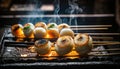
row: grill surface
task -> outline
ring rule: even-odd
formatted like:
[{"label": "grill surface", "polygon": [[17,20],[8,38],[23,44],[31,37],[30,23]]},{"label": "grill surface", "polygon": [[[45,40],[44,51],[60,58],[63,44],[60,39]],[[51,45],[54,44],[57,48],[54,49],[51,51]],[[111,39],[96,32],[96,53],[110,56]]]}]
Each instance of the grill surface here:
[{"label": "grill surface", "polygon": [[[40,14],[43,12],[36,10],[30,11],[32,10],[28,8],[25,10],[18,10],[22,8],[25,2],[27,8],[28,7],[29,7],[27,3],[30,1],[38,1],[33,4],[34,6],[39,5],[39,1],[47,2],[51,4],[54,1],[52,0],[11,0],[6,1],[6,0],[1,0],[0,2],[7,1],[2,3],[4,3],[9,2],[8,7],[4,7],[0,6],[0,22],[1,20],[0,27],[0,67],[4,67],[9,69],[9,65],[10,66],[12,67],[17,66],[16,68],[21,67],[32,69],[41,68],[45,67],[48,68],[52,67],[53,68],[51,69],[60,67],[63,68],[102,68],[111,68],[116,69],[114,68],[120,69],[120,27],[117,23],[115,19],[119,14],[118,13],[117,15],[115,10],[120,8],[115,7],[115,4],[119,3],[118,0],[91,0],[93,1],[85,0],[78,0],[78,7],[84,9],[83,12],[78,13],[76,12],[71,13],[73,14],[67,13],[66,14],[65,10],[70,7],[70,4],[68,7],[68,1],[70,0],[60,0],[60,8],[58,12],[60,13],[54,15],[54,11],[44,11],[44,14]],[[87,33],[92,36],[93,40],[93,48],[91,52],[86,56],[80,56],[76,53],[72,54],[74,50],[70,53],[73,55],[63,56],[65,57],[59,56],[55,56],[48,54],[50,55],[39,56],[32,50],[31,49],[34,44],[35,39],[26,39],[16,38],[12,35],[10,30],[11,26],[12,25],[17,23],[24,24],[28,22],[32,22],[33,24],[39,21],[43,21],[47,24],[49,22],[51,18],[55,18],[58,17],[58,15],[62,22],[70,24],[72,29],[75,33],[75,35],[78,33]],[[18,8],[11,10],[12,6],[14,6],[15,5],[23,5],[19,8]],[[55,52],[53,47],[52,50],[52,54],[56,53]],[[53,42],[57,39],[48,39]],[[6,26],[4,27],[2,29],[2,26]],[[8,1],[12,1],[11,3]],[[59,3],[55,3],[55,5],[57,4]],[[56,22],[54,23],[58,23],[60,22]]]},{"label": "grill surface", "polygon": [[[97,31],[105,31],[109,29],[113,25],[84,25],[78,26],[80,25],[74,26],[72,24],[71,28],[75,31],[87,31],[87,30],[91,31],[91,30],[95,31],[91,33],[89,32],[87,33],[92,36],[93,40],[93,48],[90,53],[89,52],[87,56],[79,56],[74,50],[67,56],[58,56],[54,55],[55,53],[54,48],[52,48],[52,52],[50,54],[42,56],[38,56],[36,52],[32,51],[31,49],[34,44],[34,41],[37,39],[28,39],[24,38],[24,39],[19,38],[15,38],[11,33],[10,27],[5,29],[5,34],[4,34],[1,46],[2,46],[1,51],[1,66],[29,66],[33,65],[33,66],[37,64],[38,65],[42,65],[58,66],[75,65],[80,65],[103,64],[119,64],[120,62],[120,56],[119,58],[120,52],[120,43],[119,41],[120,33],[100,33]],[[51,40],[53,42],[57,40],[55,39],[48,39]],[[78,33],[80,32],[76,32],[76,34]],[[81,32],[83,33],[85,32]]]}]

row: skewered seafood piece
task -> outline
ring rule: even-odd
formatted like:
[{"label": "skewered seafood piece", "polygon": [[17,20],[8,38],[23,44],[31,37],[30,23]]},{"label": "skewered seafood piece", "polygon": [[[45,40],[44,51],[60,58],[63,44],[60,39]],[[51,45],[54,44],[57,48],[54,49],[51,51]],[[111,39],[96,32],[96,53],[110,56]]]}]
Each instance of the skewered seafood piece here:
[{"label": "skewered seafood piece", "polygon": [[61,30],[60,35],[61,36],[72,36],[70,37],[74,38],[74,31],[73,33],[72,29],[68,28],[65,28]]},{"label": "skewered seafood piece", "polygon": [[47,30],[47,25],[43,22],[38,22],[35,24],[35,28],[40,27],[45,28],[43,29]]},{"label": "skewered seafood piece", "polygon": [[56,52],[60,55],[64,55],[70,52],[71,52],[72,48],[73,50],[74,43],[72,37],[68,36],[61,36],[63,37],[59,37],[56,43],[55,48]]},{"label": "skewered seafood piece", "polygon": [[47,34],[47,32],[44,28],[40,27],[38,27],[34,29],[34,37],[37,38],[45,38]]},{"label": "skewered seafood piece", "polygon": [[58,28],[56,23],[50,23],[48,24],[47,33],[49,37],[47,38],[58,38],[59,37],[59,33]]},{"label": "skewered seafood piece", "polygon": [[16,24],[12,26],[11,29],[12,34],[16,37],[24,37],[23,28],[24,27],[20,24]]},{"label": "skewered seafood piece", "polygon": [[51,45],[50,41],[49,41],[45,39],[42,39],[35,41],[35,49],[38,54],[43,55],[48,54],[49,53],[51,49]]},{"label": "skewered seafood piece", "polygon": [[29,37],[33,36],[34,26],[32,23],[26,23],[24,26],[23,30],[24,34],[26,37]]},{"label": "skewered seafood piece", "polygon": [[74,39],[75,47],[76,52],[80,54],[81,56],[86,55],[87,55],[87,52],[88,54],[91,50],[92,46],[92,40],[91,36],[90,36],[87,34],[80,34],[80,33],[76,35]]},{"label": "skewered seafood piece", "polygon": [[66,28],[70,28],[70,26],[68,24],[64,23],[58,25],[59,33],[62,29]]}]

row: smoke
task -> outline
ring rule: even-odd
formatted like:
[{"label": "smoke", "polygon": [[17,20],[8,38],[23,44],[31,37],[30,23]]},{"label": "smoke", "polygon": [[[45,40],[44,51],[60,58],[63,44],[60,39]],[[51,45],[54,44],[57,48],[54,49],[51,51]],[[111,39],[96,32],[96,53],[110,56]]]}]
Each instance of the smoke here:
[{"label": "smoke", "polygon": [[60,7],[60,0],[54,0],[54,6],[55,10],[54,11],[54,15],[58,15],[55,17],[51,17],[53,18],[49,19],[49,23],[53,22],[58,24],[62,23],[62,21],[59,15]]},{"label": "smoke", "polygon": [[[83,9],[78,6],[77,1],[79,0],[67,0],[68,2],[68,6],[70,6],[66,9],[65,10],[66,13],[70,15],[70,17],[69,18],[63,17],[65,18],[60,18],[59,13],[59,11],[63,11],[61,10],[60,9],[60,0],[54,0],[53,5],[54,3],[54,15],[58,15],[54,17],[46,18],[44,16],[44,11],[41,11],[40,8],[41,4],[42,6],[42,1],[38,0],[27,0],[27,4],[33,4],[35,8],[35,10],[33,11],[28,12],[27,15],[38,15],[41,17],[37,17],[25,18],[21,18],[19,22],[21,23],[25,23],[30,22],[34,24],[35,23],[41,21],[48,23],[54,22],[55,23],[59,24],[65,22],[63,23],[68,23],[70,25],[76,25],[77,26],[78,25],[77,20],[77,18],[72,14],[78,14],[84,11],[83,10]],[[39,12],[38,10],[39,8]],[[62,3],[62,0],[61,1]],[[77,33],[77,30],[76,31]]]},{"label": "smoke", "polygon": [[40,18],[34,17],[25,18],[21,18],[19,21],[19,23],[23,23],[24,24],[30,22],[34,24],[37,22],[42,21],[43,21],[43,18],[44,12],[40,10],[40,7],[42,3],[38,0],[28,0],[26,1],[27,5],[27,6],[31,7],[28,5],[32,5],[33,8],[34,6],[34,10],[33,11],[29,11],[26,15],[40,15],[41,17]]},{"label": "smoke", "polygon": [[78,32],[77,25],[78,25],[77,20],[76,16],[75,18],[73,14],[77,14],[83,12],[83,9],[78,6],[77,1],[79,0],[68,0],[68,3],[69,7],[70,8],[66,9],[66,12],[70,14],[69,25],[75,24],[76,28],[76,32]]}]

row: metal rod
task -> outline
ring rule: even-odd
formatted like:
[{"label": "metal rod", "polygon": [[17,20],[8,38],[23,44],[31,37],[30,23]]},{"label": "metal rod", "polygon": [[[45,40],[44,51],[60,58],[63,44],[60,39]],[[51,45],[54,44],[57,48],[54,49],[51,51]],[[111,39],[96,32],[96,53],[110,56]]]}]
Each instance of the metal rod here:
[{"label": "metal rod", "polygon": [[106,44],[109,43],[107,44],[114,43],[120,43],[120,42],[116,41],[93,41],[93,43],[97,43],[104,44],[104,43]]},{"label": "metal rod", "polygon": [[92,36],[93,39],[113,39],[113,37],[102,37]]},{"label": "metal rod", "polygon": [[19,18],[24,17],[25,18],[34,17],[32,18],[39,17],[113,17],[115,15],[113,14],[73,14],[69,15],[68,13],[68,15],[62,14],[57,15],[53,15],[47,14],[49,15],[4,15],[0,16],[0,18]]},{"label": "metal rod", "polygon": [[97,52],[108,51],[120,51],[120,48],[112,48],[114,49],[110,49],[100,50],[92,50],[92,52]]},{"label": "metal rod", "polygon": [[116,55],[120,55],[120,53],[109,53],[107,54],[87,54],[90,56],[111,56]]},{"label": "metal rod", "polygon": [[107,30],[109,28],[70,28],[73,30]]},{"label": "metal rod", "polygon": [[69,27],[73,28],[73,27],[77,28],[81,27],[79,28],[85,28],[83,27],[87,28],[100,27],[112,27],[112,25],[72,25]]},{"label": "metal rod", "polygon": [[[120,35],[120,33],[87,33],[90,35]],[[79,33],[74,33],[77,34]]]},{"label": "metal rod", "polygon": [[115,45],[119,45],[120,43],[108,43],[106,44],[93,44],[93,46],[100,46],[103,45],[101,46],[109,45],[107,46]]}]

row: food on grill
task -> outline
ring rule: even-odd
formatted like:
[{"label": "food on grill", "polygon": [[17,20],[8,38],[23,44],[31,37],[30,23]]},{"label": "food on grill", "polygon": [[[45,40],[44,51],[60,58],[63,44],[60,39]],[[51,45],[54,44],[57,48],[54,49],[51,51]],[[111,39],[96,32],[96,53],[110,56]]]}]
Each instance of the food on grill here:
[{"label": "food on grill", "polygon": [[24,26],[23,31],[25,36],[27,37],[31,37],[33,35],[34,25],[31,23],[26,23]]},{"label": "food on grill", "polygon": [[24,27],[20,24],[16,24],[12,26],[11,29],[12,34],[16,37],[24,37],[23,28]]},{"label": "food on grill", "polygon": [[73,33],[72,29],[68,28],[65,28],[60,31],[60,36],[72,36],[70,37],[74,38],[74,31]]},{"label": "food on grill", "polygon": [[49,23],[47,26],[48,29],[53,28],[58,28],[57,24],[55,23]]},{"label": "food on grill", "polygon": [[59,37],[56,43],[55,48],[55,49],[59,56],[60,55],[64,55],[70,52],[71,52],[72,48],[73,50],[74,43],[72,37],[68,36],[61,36],[63,37]]},{"label": "food on grill", "polygon": [[49,38],[58,38],[59,36],[59,32],[57,26],[57,24],[53,23],[49,23],[47,29],[47,31]]},{"label": "food on grill", "polygon": [[45,39],[43,39],[35,41],[35,49],[38,54],[43,55],[48,54],[49,53],[51,49],[51,45],[50,41],[49,41]]},{"label": "food on grill", "polygon": [[[86,55],[91,51],[92,47],[92,40],[91,36],[88,36],[90,35],[83,33],[85,34],[80,33],[75,36],[74,37],[74,32],[73,31],[68,24],[63,23],[58,25],[58,27],[56,23],[50,23],[47,25],[43,22],[39,22],[35,24],[35,26],[31,23],[26,23],[24,26],[24,27],[20,24],[16,24],[11,27],[12,34],[16,37],[24,37],[28,38],[32,36],[32,35],[36,38],[58,38],[56,42],[55,43],[55,47],[54,45],[56,53],[57,54],[62,56],[66,55],[67,57],[68,53],[70,54],[71,50],[72,52],[73,46],[77,54],[78,54],[82,56]],[[43,55],[44,55],[49,53],[51,49],[51,44],[53,44],[49,41],[45,39],[42,39],[35,41],[35,49],[38,54]],[[74,38],[74,41],[73,39]]]},{"label": "food on grill", "polygon": [[75,47],[76,52],[83,56],[83,55],[87,55],[87,52],[88,54],[91,50],[92,46],[92,38],[87,34],[80,34],[80,33],[76,35],[74,39]]},{"label": "food on grill", "polygon": [[47,25],[43,22],[37,22],[35,25],[35,29],[37,27],[41,27],[45,29],[46,31],[47,29]]},{"label": "food on grill", "polygon": [[58,25],[59,33],[62,29],[66,28],[70,28],[70,26],[68,24],[64,23]]},{"label": "food on grill", "polygon": [[37,38],[45,38],[47,34],[47,32],[44,28],[40,27],[38,27],[34,29],[34,37]]}]

